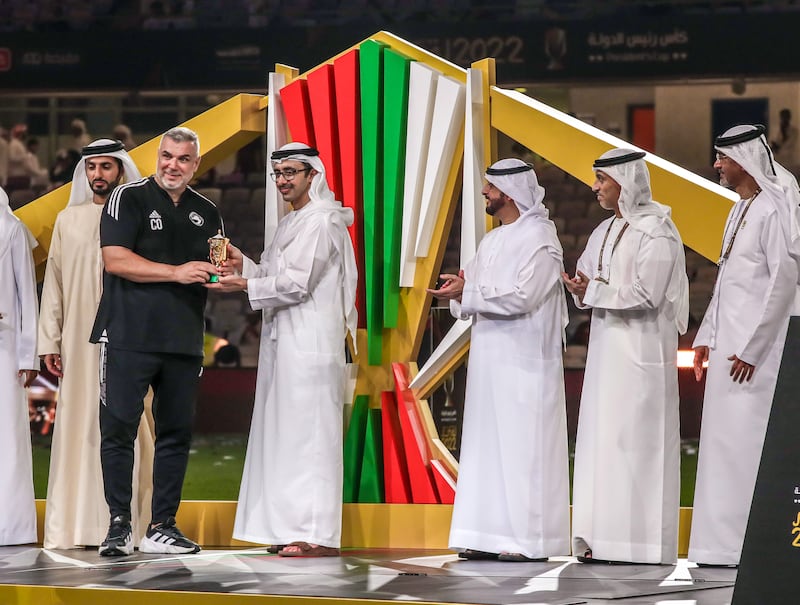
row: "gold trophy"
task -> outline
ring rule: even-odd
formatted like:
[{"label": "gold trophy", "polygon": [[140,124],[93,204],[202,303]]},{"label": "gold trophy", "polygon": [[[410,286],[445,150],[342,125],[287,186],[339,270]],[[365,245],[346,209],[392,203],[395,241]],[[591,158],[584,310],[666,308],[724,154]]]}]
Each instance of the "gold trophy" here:
[{"label": "gold trophy", "polygon": [[[209,258],[212,264],[219,269],[223,262],[227,260],[227,247],[230,241],[229,238],[222,235],[221,230],[218,230],[218,234],[208,239],[209,247]],[[209,281],[211,283],[217,283],[219,280],[219,276],[215,275],[211,275]]]}]

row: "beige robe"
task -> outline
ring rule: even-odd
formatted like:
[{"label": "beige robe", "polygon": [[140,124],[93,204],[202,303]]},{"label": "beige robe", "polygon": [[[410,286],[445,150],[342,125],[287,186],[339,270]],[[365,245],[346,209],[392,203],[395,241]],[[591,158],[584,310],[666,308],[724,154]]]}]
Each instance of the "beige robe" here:
[{"label": "beige robe", "polygon": [[[64,376],[61,380],[51,452],[44,534],[44,548],[72,548],[85,545],[99,545],[105,537],[109,524],[109,511],[105,501],[100,456],[99,403],[99,345],[91,344],[89,338],[102,290],[102,260],[99,236],[99,227],[102,205],[88,203],[66,208],[57,216],[51,243],[42,295],[38,345],[39,354],[57,353],[61,355]],[[151,400],[148,395],[137,439],[134,475],[134,500],[132,504],[134,539],[137,544],[150,520],[154,439]]]}]

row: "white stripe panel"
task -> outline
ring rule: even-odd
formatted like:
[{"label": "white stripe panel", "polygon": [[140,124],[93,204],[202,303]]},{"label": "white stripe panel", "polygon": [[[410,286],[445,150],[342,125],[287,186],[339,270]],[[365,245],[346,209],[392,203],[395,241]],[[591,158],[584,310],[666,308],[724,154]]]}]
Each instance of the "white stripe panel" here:
[{"label": "white stripe panel", "polygon": [[273,239],[278,223],[285,213],[285,203],[269,173],[273,170],[270,160],[272,152],[284,145],[287,141],[287,123],[279,91],[285,84],[285,75],[273,72],[269,75],[268,87],[269,102],[267,120],[267,147],[265,195],[265,220],[264,243],[265,249]]},{"label": "white stripe panel", "polygon": [[433,231],[442,201],[442,197],[452,162],[457,161],[453,156],[464,122],[465,86],[453,79],[445,76],[440,76],[437,84],[428,155],[425,170],[425,177],[415,251],[416,257],[424,257],[428,255]]},{"label": "white stripe panel", "polygon": [[486,232],[485,205],[481,192],[484,172],[484,152],[485,146],[483,126],[485,111],[483,93],[483,73],[476,69],[467,69],[467,78],[466,83],[468,100],[465,113],[465,133],[464,150],[460,263],[462,269],[475,255],[478,245]]},{"label": "white stripe panel", "polygon": [[462,347],[470,338],[472,319],[466,320],[458,319],[454,324],[410,383],[409,387],[413,389],[417,388],[428,383],[453,356],[458,349]]},{"label": "white stripe panel", "polygon": [[[474,256],[480,241],[486,233],[485,208],[481,192],[484,170],[484,149],[485,143],[482,126],[484,113],[482,71],[468,68],[466,84],[467,104],[465,101],[465,131],[463,177],[460,267],[463,268]],[[420,370],[410,384],[411,388],[425,384],[448,362],[471,336],[471,320],[457,320]]]},{"label": "white stripe panel", "polygon": [[400,262],[400,287],[413,287],[416,264],[415,250],[424,180],[424,170],[427,160],[437,81],[441,73],[420,62],[411,62],[410,69],[407,132]]}]

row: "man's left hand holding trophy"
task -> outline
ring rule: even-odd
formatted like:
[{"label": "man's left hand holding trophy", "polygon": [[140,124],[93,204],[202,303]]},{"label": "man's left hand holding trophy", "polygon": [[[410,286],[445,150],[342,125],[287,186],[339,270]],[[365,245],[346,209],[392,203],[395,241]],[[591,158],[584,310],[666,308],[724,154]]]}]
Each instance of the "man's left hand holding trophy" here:
[{"label": "man's left hand holding trophy", "polygon": [[243,262],[243,255],[241,250],[231,244],[229,239],[219,232],[216,236],[209,238],[209,256],[211,263],[215,265],[219,271],[219,276],[213,276],[204,287],[221,292],[235,292],[247,290],[247,280],[241,277]]}]

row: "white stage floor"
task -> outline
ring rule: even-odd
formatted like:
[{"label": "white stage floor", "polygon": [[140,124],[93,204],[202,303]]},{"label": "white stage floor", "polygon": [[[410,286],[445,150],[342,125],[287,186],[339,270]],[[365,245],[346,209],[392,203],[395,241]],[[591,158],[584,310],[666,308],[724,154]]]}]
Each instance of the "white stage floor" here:
[{"label": "white stage floor", "polygon": [[[346,550],[340,558],[282,558],[260,549],[234,550],[205,550],[196,555],[175,556],[135,554],[129,557],[107,559],[90,550],[51,551],[30,547],[0,547],[0,603],[22,602],[75,603],[111,602],[107,591],[141,592],[142,602],[158,603],[158,595],[177,591],[187,597],[199,593],[234,596],[265,595],[263,600],[286,603],[297,597],[316,597],[339,602],[360,600],[450,603],[511,604],[519,603],[565,605],[582,603],[591,604],[727,605],[731,600],[737,570],[700,568],[681,559],[677,566],[633,566],[585,565],[568,556],[551,559],[548,563],[507,563],[492,561],[461,561],[450,551]],[[36,590],[46,587],[49,594],[70,594],[75,590],[91,589],[83,599],[36,600]]]}]

